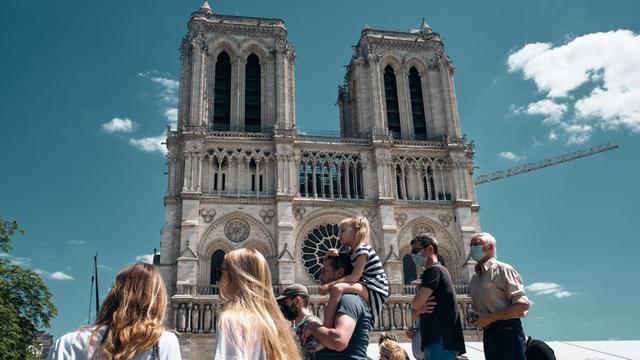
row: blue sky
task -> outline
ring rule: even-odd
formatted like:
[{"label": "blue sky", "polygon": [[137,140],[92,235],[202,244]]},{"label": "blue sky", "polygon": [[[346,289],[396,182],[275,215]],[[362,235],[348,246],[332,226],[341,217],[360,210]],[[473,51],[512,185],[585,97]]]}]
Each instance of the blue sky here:
[{"label": "blue sky", "polygon": [[[476,145],[477,174],[485,173],[607,142],[619,144],[620,149],[567,164],[477,187],[482,228],[495,234],[501,259],[517,267],[529,287],[529,296],[535,303],[525,321],[525,332],[537,338],[560,340],[640,339],[636,306],[640,292],[636,275],[640,256],[633,235],[634,213],[640,198],[636,179],[640,173],[636,155],[640,150],[640,5],[633,1],[572,1],[519,2],[335,1],[311,2],[277,1],[223,1],[211,3],[214,13],[283,18],[296,51],[297,122],[300,128],[338,129],[338,116],[335,101],[352,49],[365,25],[406,30],[419,27],[422,16],[444,39],[448,53],[456,67],[455,79],[462,130]],[[175,116],[179,45],[190,13],[199,7],[198,1],[120,1],[102,2],[58,1],[1,1],[0,6],[0,100],[0,152],[4,157],[0,186],[0,210],[4,218],[18,220],[27,233],[15,239],[12,259],[40,272],[51,289],[59,312],[51,330],[55,337],[86,322],[93,252],[99,251],[101,262],[101,288],[103,295],[118,269],[157,248],[164,219],[165,163],[156,140]]]}]

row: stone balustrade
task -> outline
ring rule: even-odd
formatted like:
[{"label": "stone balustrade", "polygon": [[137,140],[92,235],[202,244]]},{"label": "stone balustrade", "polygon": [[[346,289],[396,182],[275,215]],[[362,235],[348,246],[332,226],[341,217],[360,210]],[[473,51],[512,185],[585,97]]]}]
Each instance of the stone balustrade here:
[{"label": "stone balustrade", "polygon": [[[178,285],[178,293],[171,298],[172,315],[169,319],[169,326],[182,333],[205,333],[215,334],[217,320],[221,310],[221,302],[217,286],[207,285]],[[374,325],[373,331],[394,331],[404,330],[412,326],[411,315],[411,304],[412,294],[405,294],[391,295],[382,310],[382,315]],[[318,286],[309,286],[310,294],[310,309],[317,316],[322,319],[328,296],[317,295]],[[465,331],[474,329],[466,320],[468,312],[471,308],[471,298],[467,295],[458,295],[457,298]],[[285,286],[277,285],[273,287],[275,295],[279,294]],[[414,287],[404,287],[405,291],[409,292]]]}]

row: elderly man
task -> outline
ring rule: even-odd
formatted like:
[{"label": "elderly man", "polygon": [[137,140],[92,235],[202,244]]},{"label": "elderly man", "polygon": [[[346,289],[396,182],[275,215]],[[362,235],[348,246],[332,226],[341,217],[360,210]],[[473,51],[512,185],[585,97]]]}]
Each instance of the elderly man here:
[{"label": "elderly man", "polygon": [[284,289],[281,295],[276,298],[283,314],[288,321],[295,321],[295,326],[293,330],[302,355],[302,360],[311,360],[315,359],[315,352],[325,347],[315,338],[310,338],[303,342],[303,334],[305,329],[310,326],[318,325],[322,325],[322,321],[312,313],[309,307],[309,291],[304,285],[298,284],[294,284]]},{"label": "elderly man", "polygon": [[525,338],[519,317],[525,317],[530,303],[525,294],[523,282],[520,276],[511,265],[496,260],[496,240],[490,233],[480,233],[473,236],[470,242],[471,257],[477,262],[470,286],[473,307],[478,313],[479,317],[473,325],[484,329],[483,342],[485,356],[487,360],[525,360]]},{"label": "elderly man", "polygon": [[[358,294],[343,294],[339,302],[333,329],[315,324],[309,325],[305,331],[305,337],[313,336],[326,347],[315,353],[317,360],[330,359],[367,359],[367,349],[369,342],[369,332],[373,324],[373,318],[369,305]],[[353,269],[349,256],[344,253],[336,257],[329,257],[325,259],[320,276],[320,284],[325,284],[350,274]]]},{"label": "elderly man", "polygon": [[416,264],[425,266],[419,289],[412,301],[414,311],[418,311],[423,308],[431,296],[435,296],[436,307],[433,313],[420,313],[420,320],[421,346],[427,358],[431,360],[454,360],[456,356],[466,352],[463,335],[461,318],[452,279],[447,269],[438,262],[438,242],[434,237],[428,234],[422,234],[411,240],[412,252]]}]

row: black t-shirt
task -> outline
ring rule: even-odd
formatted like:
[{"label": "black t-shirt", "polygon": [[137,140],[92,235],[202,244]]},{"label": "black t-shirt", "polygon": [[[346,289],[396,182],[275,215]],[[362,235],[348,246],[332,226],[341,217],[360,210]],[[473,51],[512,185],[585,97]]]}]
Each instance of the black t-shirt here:
[{"label": "black t-shirt", "polygon": [[447,269],[437,261],[426,268],[422,275],[422,282],[420,286],[432,289],[437,304],[432,314],[420,314],[420,330],[422,338],[422,347],[438,342],[442,339],[444,348],[447,350],[461,354],[466,353],[462,328],[462,323],[452,279]]},{"label": "black t-shirt", "polygon": [[554,352],[545,342],[538,340],[529,338],[526,345],[526,356],[527,360],[556,360]]}]

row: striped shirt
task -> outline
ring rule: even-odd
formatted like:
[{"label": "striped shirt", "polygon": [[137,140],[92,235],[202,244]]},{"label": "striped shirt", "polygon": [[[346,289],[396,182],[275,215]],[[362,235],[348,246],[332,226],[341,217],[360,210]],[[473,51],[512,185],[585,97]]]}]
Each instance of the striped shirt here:
[{"label": "striped shirt", "polygon": [[379,315],[383,305],[386,301],[389,295],[389,283],[380,258],[371,246],[364,244],[353,251],[350,255],[351,261],[354,265],[357,258],[364,255],[367,260],[361,277],[359,281],[367,287],[369,291],[369,296],[373,314],[376,319]]}]

